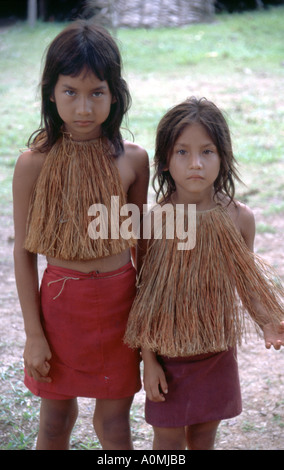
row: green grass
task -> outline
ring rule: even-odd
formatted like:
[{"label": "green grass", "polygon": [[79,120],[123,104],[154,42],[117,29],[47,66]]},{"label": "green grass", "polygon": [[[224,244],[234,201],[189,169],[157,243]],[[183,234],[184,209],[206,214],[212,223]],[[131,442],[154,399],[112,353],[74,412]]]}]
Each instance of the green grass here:
[{"label": "green grass", "polygon": [[154,73],[166,73],[177,69],[182,73],[190,67],[200,69],[204,66],[208,69],[214,69],[231,67],[236,70],[249,65],[261,70],[263,61],[272,66],[280,66],[279,60],[283,59],[283,10],[277,9],[269,12],[255,12],[246,14],[224,15],[217,16],[215,22],[208,24],[197,24],[181,28],[172,28],[153,30],[134,30],[130,32],[126,30],[118,32],[127,67],[141,74]]},{"label": "green grass", "polygon": [[0,425],[1,431],[6,430],[2,433],[0,445],[0,450],[22,450],[32,448],[37,434],[39,415],[39,400],[34,398],[30,392],[26,389],[23,383],[23,370],[22,363],[11,364],[9,367],[1,367],[1,383],[5,385],[5,394],[1,389],[0,410]]},{"label": "green grass", "polygon": [[[279,160],[283,154],[284,136],[279,124],[283,121],[284,109],[280,102],[284,76],[283,33],[284,7],[267,11],[230,15],[218,15],[214,23],[190,25],[184,28],[119,30],[117,36],[124,60],[124,69],[133,97],[133,104],[129,117],[129,126],[137,141],[152,154],[156,126],[164,110],[190,95],[203,95],[215,101],[227,114],[232,130],[238,158],[245,163],[253,161],[262,163]],[[40,102],[38,91],[42,56],[48,44],[62,28],[63,24],[38,23],[33,30],[21,22],[1,33],[0,57],[1,63],[1,79],[0,94],[2,106],[2,117],[0,125],[0,156],[15,159],[25,145],[30,134],[39,126]]]}]

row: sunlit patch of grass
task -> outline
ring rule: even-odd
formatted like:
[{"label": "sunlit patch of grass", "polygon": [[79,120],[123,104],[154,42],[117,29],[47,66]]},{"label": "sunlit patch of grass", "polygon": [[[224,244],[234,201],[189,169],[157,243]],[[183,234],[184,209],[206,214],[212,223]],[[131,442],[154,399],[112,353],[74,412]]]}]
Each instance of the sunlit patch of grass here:
[{"label": "sunlit patch of grass", "polygon": [[23,371],[21,363],[17,363],[1,369],[1,379],[2,387],[5,387],[5,393],[1,392],[0,421],[1,441],[0,450],[27,450],[32,448],[37,434],[39,415],[39,400],[33,396],[25,387],[23,383]]}]

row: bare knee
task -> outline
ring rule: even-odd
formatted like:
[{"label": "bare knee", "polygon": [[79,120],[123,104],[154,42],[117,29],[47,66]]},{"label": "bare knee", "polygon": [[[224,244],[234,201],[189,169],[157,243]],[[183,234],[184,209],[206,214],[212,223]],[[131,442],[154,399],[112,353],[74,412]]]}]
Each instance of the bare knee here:
[{"label": "bare knee", "polygon": [[211,422],[198,424],[186,427],[186,435],[188,448],[191,450],[213,450],[214,448],[216,435],[217,431],[220,421]]},{"label": "bare knee", "polygon": [[94,428],[104,450],[129,450],[133,448],[132,446],[130,426],[130,419],[129,415],[133,397],[129,397],[129,398],[117,400],[97,400],[94,416]]},{"label": "bare knee", "polygon": [[40,415],[40,426],[37,445],[37,449],[65,449],[69,447],[69,439],[78,414],[77,400],[46,400],[42,400]]},{"label": "bare knee", "polygon": [[185,431],[184,427],[176,428],[165,428],[153,427],[154,433],[153,450],[184,450],[186,446]]}]

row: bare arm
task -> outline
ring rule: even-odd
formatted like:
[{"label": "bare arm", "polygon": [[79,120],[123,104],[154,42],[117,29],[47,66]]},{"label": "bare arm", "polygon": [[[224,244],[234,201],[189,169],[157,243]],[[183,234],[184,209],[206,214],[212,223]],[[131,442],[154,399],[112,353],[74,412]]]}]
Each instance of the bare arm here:
[{"label": "bare arm", "polygon": [[143,205],[147,205],[147,197],[149,181],[149,160],[147,152],[140,147],[136,146],[132,150],[128,149],[129,158],[129,162],[133,171],[134,179],[128,190],[128,203],[136,205],[140,212],[140,238],[137,245],[135,265],[138,272],[140,271],[142,264],[142,260],[145,253],[145,245],[142,238],[143,230],[142,222],[143,214]]},{"label": "bare arm", "polygon": [[[240,211],[240,218],[239,222],[242,235],[248,247],[252,251],[254,251],[255,227],[255,221],[254,216],[251,210],[246,206],[241,206]],[[284,344],[284,321],[277,325],[273,323],[268,323],[262,327],[264,338],[266,348],[268,349],[272,346],[276,349],[280,349]],[[254,305],[255,311],[257,311],[262,318],[265,317],[266,313],[263,307],[259,301],[256,294],[252,296]]]},{"label": "bare arm", "polygon": [[165,394],[167,394],[168,390],[165,374],[162,367],[157,360],[155,353],[148,350],[142,348],[142,356],[144,364],[144,386],[146,394],[149,400],[156,402],[161,402],[165,401]]},{"label": "bare arm", "polygon": [[[143,205],[147,203],[147,196],[149,180],[149,161],[147,153],[142,149],[138,147],[134,150],[132,145],[127,153],[131,155],[130,160],[130,165],[132,168],[135,176],[133,181],[128,190],[128,203],[138,206],[140,213],[140,239],[138,240],[136,258],[136,264],[137,272],[140,272],[149,240],[143,240]],[[156,354],[146,349],[142,348],[142,357],[144,364],[144,386],[148,398],[153,401],[165,401],[164,393],[165,395],[167,392],[167,384],[164,372],[156,357]]]},{"label": "bare arm", "polygon": [[243,205],[239,205],[238,226],[239,224],[240,231],[246,244],[253,253],[254,249],[254,243],[256,230],[255,225],[255,220],[254,215],[250,208],[249,207],[242,204]]},{"label": "bare arm", "polygon": [[24,354],[25,365],[28,375],[40,381],[51,381],[47,375],[49,371],[49,367],[48,360],[52,357],[43,331],[40,319],[40,306],[37,263],[37,255],[30,253],[23,248],[26,231],[26,225],[30,198],[33,187],[41,168],[42,160],[42,156],[38,156],[31,152],[27,151],[19,157],[15,169],[13,181],[13,200],[15,236],[14,255],[15,276],[19,299],[23,315],[26,337],[26,342]]}]

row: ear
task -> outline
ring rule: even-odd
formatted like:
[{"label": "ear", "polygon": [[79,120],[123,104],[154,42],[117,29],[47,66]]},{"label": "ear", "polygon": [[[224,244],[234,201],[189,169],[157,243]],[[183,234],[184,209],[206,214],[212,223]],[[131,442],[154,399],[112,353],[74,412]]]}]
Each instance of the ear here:
[{"label": "ear", "polygon": [[113,104],[117,102],[117,100],[115,96],[113,96],[112,99],[111,104]]},{"label": "ear", "polygon": [[50,102],[51,101],[55,103],[55,100],[53,96],[51,96],[50,98]]}]

